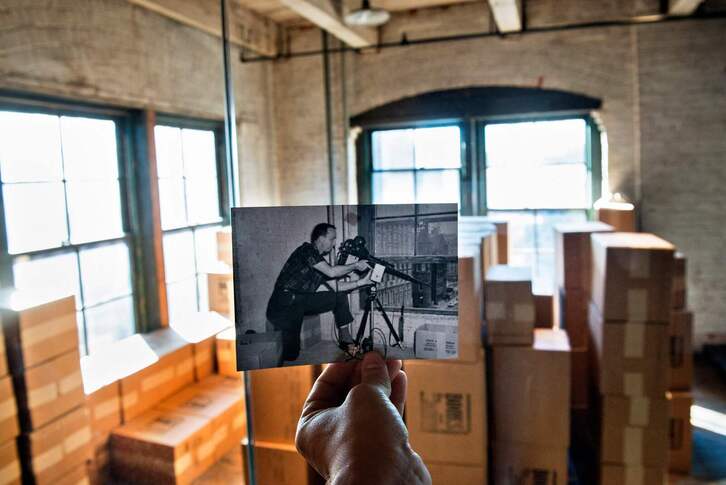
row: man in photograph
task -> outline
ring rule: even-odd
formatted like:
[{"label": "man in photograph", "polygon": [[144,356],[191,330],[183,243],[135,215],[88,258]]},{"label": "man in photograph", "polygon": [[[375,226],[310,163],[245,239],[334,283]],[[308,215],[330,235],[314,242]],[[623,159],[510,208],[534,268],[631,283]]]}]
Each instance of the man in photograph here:
[{"label": "man in photograph", "polygon": [[[310,242],[306,242],[297,247],[287,259],[277,278],[273,292],[269,300],[266,313],[268,319],[282,334],[284,360],[291,361],[298,359],[300,348],[300,334],[304,316],[333,312],[335,323],[338,328],[339,341],[342,348],[347,349],[352,342],[349,325],[354,319],[350,310],[347,296],[349,292],[372,284],[369,271],[363,278],[352,281],[339,281],[354,271],[366,271],[370,268],[366,261],[359,261],[353,264],[332,266],[323,258],[334,248],[336,239],[336,228],[332,224],[320,223],[313,228],[310,237]],[[322,285],[327,291],[318,291]]]}]

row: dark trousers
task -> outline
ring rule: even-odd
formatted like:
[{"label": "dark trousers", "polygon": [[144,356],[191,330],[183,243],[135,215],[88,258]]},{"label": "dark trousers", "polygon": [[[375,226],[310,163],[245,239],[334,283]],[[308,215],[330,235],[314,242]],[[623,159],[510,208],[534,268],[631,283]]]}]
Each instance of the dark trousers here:
[{"label": "dark trousers", "polygon": [[354,320],[349,307],[347,293],[327,291],[303,294],[299,293],[294,294],[286,291],[274,290],[268,303],[267,310],[267,317],[278,330],[282,331],[283,359],[288,361],[297,359],[300,351],[300,339],[303,317],[307,315],[314,315],[332,311],[336,325],[340,327],[349,324]]}]

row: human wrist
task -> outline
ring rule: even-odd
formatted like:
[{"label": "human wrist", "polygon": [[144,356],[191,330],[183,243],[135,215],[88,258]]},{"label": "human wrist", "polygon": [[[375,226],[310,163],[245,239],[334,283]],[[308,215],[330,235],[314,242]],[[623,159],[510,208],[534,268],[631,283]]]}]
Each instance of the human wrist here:
[{"label": "human wrist", "polygon": [[[403,483],[410,485],[431,485],[430,475],[419,455],[414,452],[407,443],[395,449],[389,449],[385,455],[380,455],[377,461],[368,456],[361,460],[351,459],[344,462],[340,460],[332,465],[326,485],[354,485],[375,483],[379,485],[397,485]],[[359,452],[347,456],[362,456]]]}]

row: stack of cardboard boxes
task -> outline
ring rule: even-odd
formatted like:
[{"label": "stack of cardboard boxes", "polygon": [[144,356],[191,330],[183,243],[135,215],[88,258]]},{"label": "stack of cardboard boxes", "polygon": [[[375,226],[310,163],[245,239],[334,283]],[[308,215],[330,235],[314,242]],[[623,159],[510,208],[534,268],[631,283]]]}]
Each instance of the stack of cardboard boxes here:
[{"label": "stack of cardboard boxes", "polygon": [[[79,359],[75,301],[75,297],[51,298],[13,290],[4,290],[0,295],[0,309],[8,362],[13,381],[21,432],[17,440],[24,483],[57,483],[70,475],[85,474],[85,461],[90,457],[92,437],[83,389]],[[7,378],[1,381],[5,388],[0,393],[5,396],[7,430],[3,429],[4,438],[12,437],[16,428]]]},{"label": "stack of cardboard boxes", "polygon": [[492,431],[493,481],[498,484],[538,483],[552,485],[567,482],[567,474],[569,438],[570,364],[570,347],[565,331],[550,329],[535,329],[535,313],[529,269],[501,266],[493,266],[487,275],[486,288],[486,305],[487,339],[492,353]]},{"label": "stack of cardboard boxes", "polygon": [[670,423],[669,434],[670,440],[669,471],[679,473],[688,473],[691,469],[692,443],[692,433],[690,421],[690,410],[693,400],[691,390],[693,379],[693,313],[687,310],[686,300],[686,259],[682,253],[675,253],[672,295],[672,311],[669,330],[670,341],[669,356],[670,369],[667,398],[670,404]]},{"label": "stack of cardboard boxes", "polygon": [[553,303],[553,318],[555,326],[567,332],[571,348],[571,404],[573,409],[582,410],[588,408],[589,385],[588,378],[588,353],[589,332],[587,322],[591,288],[591,248],[590,237],[592,233],[612,232],[612,226],[599,222],[586,222],[582,223],[563,223],[554,226],[555,249],[555,291]]},{"label": "stack of cardboard boxes", "polygon": [[[0,484],[11,485],[19,484],[21,479],[21,471],[15,438],[19,432],[16,401],[12,381],[12,377],[8,375],[7,358],[3,333],[0,329]],[[3,321],[0,317],[0,326]]]},{"label": "stack of cardboard boxes", "polygon": [[668,403],[665,398],[668,375],[668,333],[671,314],[671,295],[674,249],[671,244],[651,234],[637,233],[606,233],[592,235],[592,299],[589,312],[589,323],[592,342],[593,369],[598,391],[599,412],[596,416],[599,432],[600,483],[604,485],[628,483],[641,485],[662,484],[668,461]]}]

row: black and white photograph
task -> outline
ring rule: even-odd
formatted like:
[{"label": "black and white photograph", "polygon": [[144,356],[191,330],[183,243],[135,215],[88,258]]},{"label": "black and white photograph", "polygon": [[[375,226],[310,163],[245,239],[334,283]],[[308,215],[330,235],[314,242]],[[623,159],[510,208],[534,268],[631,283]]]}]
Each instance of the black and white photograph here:
[{"label": "black and white photograph", "polygon": [[284,207],[238,208],[232,209],[232,229],[237,365],[239,371],[274,367],[358,360],[372,349],[391,359],[444,359],[457,357],[458,337],[457,204],[401,204],[397,205],[344,205]]}]

